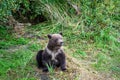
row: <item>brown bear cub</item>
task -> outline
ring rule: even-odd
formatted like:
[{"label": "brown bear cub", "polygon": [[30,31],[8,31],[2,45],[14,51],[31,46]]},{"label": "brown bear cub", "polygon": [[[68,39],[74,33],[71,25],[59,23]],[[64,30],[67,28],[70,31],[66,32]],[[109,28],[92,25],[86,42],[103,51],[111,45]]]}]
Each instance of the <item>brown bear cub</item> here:
[{"label": "brown bear cub", "polygon": [[53,68],[60,67],[62,71],[65,71],[66,69],[66,59],[63,49],[62,51],[63,42],[62,33],[58,34],[50,34],[48,35],[49,41],[46,48],[44,49],[46,50],[40,50],[37,54],[36,58],[38,66],[38,68],[42,68],[43,70],[43,72],[48,72],[48,67],[51,67],[52,65]]}]

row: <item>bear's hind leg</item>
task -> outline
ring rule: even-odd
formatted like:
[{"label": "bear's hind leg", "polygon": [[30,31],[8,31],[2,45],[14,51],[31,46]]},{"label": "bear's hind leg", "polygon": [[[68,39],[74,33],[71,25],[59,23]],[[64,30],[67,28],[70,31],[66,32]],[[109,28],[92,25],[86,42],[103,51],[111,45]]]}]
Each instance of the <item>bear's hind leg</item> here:
[{"label": "bear's hind leg", "polygon": [[42,60],[42,56],[43,50],[40,50],[37,54],[36,59],[38,68],[42,68],[43,67]]}]

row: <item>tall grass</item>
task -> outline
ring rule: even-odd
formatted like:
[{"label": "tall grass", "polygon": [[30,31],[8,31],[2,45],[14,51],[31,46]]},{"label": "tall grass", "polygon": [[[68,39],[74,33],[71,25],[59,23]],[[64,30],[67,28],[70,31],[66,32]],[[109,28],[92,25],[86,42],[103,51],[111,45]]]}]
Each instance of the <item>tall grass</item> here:
[{"label": "tall grass", "polygon": [[[102,68],[103,66],[101,65],[106,64],[108,64],[105,62],[112,62],[111,65],[114,65],[114,68],[112,67],[113,70],[117,70],[119,72],[120,67],[116,67],[120,65],[115,62],[117,61],[120,63],[118,59],[120,59],[120,53],[118,49],[120,48],[119,38],[120,34],[119,33],[120,29],[119,25],[120,27],[120,7],[119,5],[120,1],[118,0],[91,0],[93,1],[87,0],[70,0],[70,3],[77,6],[79,8],[80,14],[78,15],[74,13],[76,12],[75,10],[71,5],[67,5],[69,1],[65,0],[66,1],[54,0],[56,1],[50,0],[39,0],[42,4],[44,8],[43,9],[46,14],[45,13],[46,18],[47,16],[51,21],[52,22],[56,24],[55,30],[57,26],[58,27],[62,29],[59,30],[62,30],[68,38],[67,40],[68,40],[73,43],[75,41],[77,44],[78,38],[83,39],[85,40],[94,42],[97,47],[101,48],[106,51],[97,55],[98,61],[97,65],[96,63],[95,66],[97,68]],[[82,55],[86,55],[86,53],[79,51],[77,51],[77,53]],[[112,52],[106,52],[110,50]],[[111,57],[112,59],[112,60],[110,59]],[[58,26],[59,25],[61,26]]]},{"label": "tall grass", "polygon": [[[86,0],[75,0],[77,1],[71,0],[70,3],[76,6],[78,6],[79,10],[81,14],[77,15],[76,16],[74,8],[70,5],[68,5],[68,2],[70,1],[65,0],[67,1],[54,0],[56,1],[48,0],[39,0],[42,4],[44,7],[43,9],[46,14],[45,16],[49,17],[52,21],[53,22],[63,25],[65,27],[71,27],[75,30],[79,30],[81,35],[86,38],[89,39],[93,38],[95,41],[99,41],[99,39],[104,40],[105,42],[106,38],[108,40],[114,40],[114,38],[111,30],[114,28],[120,29],[119,26],[119,11],[120,13],[119,7],[119,3],[120,1],[118,0],[112,1],[114,0],[99,0],[101,1],[96,0],[92,1]],[[109,36],[111,37],[108,37]]]}]

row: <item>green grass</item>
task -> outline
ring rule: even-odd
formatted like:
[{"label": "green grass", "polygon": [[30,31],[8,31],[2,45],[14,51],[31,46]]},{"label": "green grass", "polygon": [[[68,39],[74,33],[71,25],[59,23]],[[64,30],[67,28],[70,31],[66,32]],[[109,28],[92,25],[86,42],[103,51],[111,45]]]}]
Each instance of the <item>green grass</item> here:
[{"label": "green grass", "polygon": [[24,68],[28,62],[29,62],[33,55],[33,54],[30,50],[22,48],[21,49],[13,52],[0,50],[1,54],[0,55],[1,55],[0,62],[0,66],[1,64],[0,69],[0,73],[3,78],[4,75],[4,78],[8,77],[6,76],[10,74],[8,73],[13,71],[13,74],[15,70],[16,74],[18,72],[20,72],[16,70],[23,69],[24,69]]},{"label": "green grass", "polygon": [[54,72],[54,70],[52,65],[50,65],[46,64],[47,67],[49,72],[50,72],[51,76]]},{"label": "green grass", "polygon": [[[65,46],[67,46],[69,50],[73,50],[73,54],[69,54],[72,56],[78,59],[79,60],[91,62],[88,65],[99,72],[100,71],[113,71],[113,76],[114,74],[117,78],[118,76],[120,71],[118,70],[120,69],[119,66],[120,59],[119,58],[120,55],[119,50],[120,44],[117,42],[108,38],[110,36],[108,35],[104,35],[107,36],[107,43],[105,38],[105,41],[102,35],[102,37],[98,37],[95,41],[90,39],[85,39],[88,37],[86,36],[83,37],[83,36],[77,33],[80,30],[73,31],[71,27],[64,27],[64,26],[52,28],[57,25],[55,24],[51,24],[53,25],[39,25],[27,29],[32,31],[36,33],[34,34],[41,36],[46,41],[47,39],[47,34],[50,33],[56,33],[60,32],[61,28],[64,28],[63,33],[64,38],[65,42]],[[33,75],[34,73],[34,69],[36,66],[36,62],[33,58],[36,54],[38,50],[43,49],[46,44],[46,42],[42,42],[44,40],[40,40],[40,41],[36,39],[29,39],[29,41],[25,41],[28,39],[26,38],[21,38],[20,42],[17,44],[13,43],[12,42],[12,41],[8,39],[8,43],[5,44],[11,43],[11,45],[6,45],[4,46],[5,48],[0,49],[0,65],[3,65],[1,66],[0,67],[0,78],[6,79],[11,78],[9,79],[24,80],[36,80],[37,78]],[[23,47],[20,47],[16,48],[12,46],[20,46],[18,45],[23,45]],[[49,68],[51,73],[54,72],[51,68]],[[12,39],[14,40],[15,38],[13,37]],[[24,42],[28,42],[24,44],[23,44]],[[43,31],[38,31],[38,30],[42,30]],[[57,24],[58,26],[60,25],[58,24]],[[15,42],[17,43],[19,41]],[[77,75],[76,78],[77,80]],[[112,34],[111,36],[113,36]],[[13,49],[15,48],[15,50]],[[53,78],[55,78],[54,76]],[[46,26],[48,27],[45,27]],[[106,31],[105,32],[106,34]]]},{"label": "green grass", "polygon": [[[84,36],[84,38],[81,34],[77,34],[77,31],[79,31],[79,30],[73,31],[71,27],[67,28],[69,27],[60,26],[62,27],[51,28],[51,27],[50,25],[51,30],[47,32],[54,33],[56,33],[60,31],[61,31],[62,28],[64,28],[63,33],[65,41],[65,46],[67,46],[71,49],[74,49],[75,51],[74,55],[73,53],[72,55],[77,58],[81,60],[81,59],[86,60],[88,59],[85,58],[88,58],[89,60],[89,55],[92,58],[90,58],[91,60],[95,60],[96,61],[90,64],[93,65],[95,69],[99,71],[99,70],[102,71],[106,70],[109,71],[109,70],[112,71],[113,65],[117,68],[116,71],[118,71],[119,74],[119,67],[117,67],[120,58],[119,59],[120,54],[119,50],[120,46],[120,43],[116,42],[118,41],[116,40],[119,34],[118,33],[114,28],[107,28],[103,30],[102,30],[101,34],[93,36],[96,38],[92,40],[92,38],[88,38],[88,36]],[[43,28],[42,31],[46,30],[46,28]],[[87,51],[90,49],[91,49],[91,51]],[[111,32],[114,31],[115,33]],[[113,62],[116,61],[118,62]],[[49,29],[48,27],[47,29]],[[86,33],[85,35],[87,35]],[[89,35],[91,35],[90,33]],[[118,73],[117,75],[119,75]]]},{"label": "green grass", "polygon": [[[35,72],[36,64],[35,57],[38,50],[43,49],[46,45],[47,39],[48,41],[47,35],[49,34],[63,32],[64,39],[65,43],[65,47],[67,47],[67,52],[68,50],[71,54],[67,53],[78,60],[82,62],[90,68],[94,69],[95,70],[99,73],[100,72],[111,74],[117,79],[119,79],[120,77],[120,46],[120,32],[119,34],[120,28],[119,29],[120,23],[120,18],[119,11],[120,13],[119,4],[120,0],[111,1],[113,0],[97,1],[81,0],[71,1],[71,3],[78,5],[80,9],[81,14],[79,15],[74,14],[75,10],[69,6],[68,6],[66,2],[62,5],[60,4],[58,0],[55,3],[50,0],[39,0],[42,2],[42,6],[45,6],[43,9],[45,13],[46,18],[50,19],[50,21],[27,27],[26,32],[30,32],[38,36],[42,39],[32,38],[31,39],[20,37],[22,38],[15,38],[14,34],[12,33],[10,28],[5,28],[4,26],[0,26],[0,79],[7,80],[14,80],[12,79],[19,80],[35,80],[39,78],[35,76]],[[54,71],[50,68],[49,68],[51,73]],[[80,75],[76,76],[76,80],[77,80],[79,76]],[[53,79],[57,79],[54,77],[53,75]],[[47,4],[48,7],[46,7]]]},{"label": "green grass", "polygon": [[[24,38],[20,37],[22,38],[15,38],[14,34],[8,32],[11,31],[10,29],[2,26],[0,28],[0,40],[1,38],[0,43],[0,79],[6,80],[10,79],[8,80],[28,80],[27,78],[24,77],[27,75],[25,75],[27,71],[31,71],[31,67],[29,67],[25,70],[24,70],[27,65],[30,61],[33,56],[34,56],[34,52],[32,51],[39,50],[37,49],[41,47],[37,45],[39,44],[32,44],[29,46],[28,47],[30,40],[31,39]],[[31,79],[31,80],[35,80],[34,78],[30,78],[29,80]]]},{"label": "green grass", "polygon": [[15,38],[13,34],[9,31],[12,31],[10,29],[3,26],[0,26],[0,34],[1,32],[0,37],[1,41],[0,42],[0,49],[7,49],[11,47],[12,45],[12,47],[18,45],[24,45],[28,43],[29,41],[29,39],[24,38],[20,37],[22,38]]},{"label": "green grass", "polygon": [[32,43],[34,44],[30,44],[28,47],[29,50],[34,51],[39,51],[37,50],[41,49],[41,45],[36,43]]}]

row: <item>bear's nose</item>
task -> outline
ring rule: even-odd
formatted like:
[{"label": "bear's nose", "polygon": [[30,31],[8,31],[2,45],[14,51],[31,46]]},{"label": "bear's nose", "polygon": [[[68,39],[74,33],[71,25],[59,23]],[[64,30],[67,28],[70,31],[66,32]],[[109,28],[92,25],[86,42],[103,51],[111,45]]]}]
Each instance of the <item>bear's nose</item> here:
[{"label": "bear's nose", "polygon": [[63,45],[63,42],[60,42],[60,45]]}]

